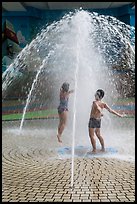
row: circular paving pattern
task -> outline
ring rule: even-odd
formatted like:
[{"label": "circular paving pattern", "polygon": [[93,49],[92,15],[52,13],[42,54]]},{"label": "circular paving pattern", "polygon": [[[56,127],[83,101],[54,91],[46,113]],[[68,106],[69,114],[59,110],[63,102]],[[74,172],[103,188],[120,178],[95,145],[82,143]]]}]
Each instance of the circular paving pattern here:
[{"label": "circular paving pattern", "polygon": [[74,184],[73,188],[70,187],[71,179],[71,159],[61,159],[53,157],[47,159],[47,150],[38,148],[40,149],[31,148],[25,151],[20,149],[15,146],[14,148],[9,146],[7,147],[3,147],[2,164],[2,202],[33,202],[80,202],[123,202],[121,201],[130,202],[135,202],[135,168],[134,163],[129,162],[115,159],[107,158],[75,158],[74,169]]}]

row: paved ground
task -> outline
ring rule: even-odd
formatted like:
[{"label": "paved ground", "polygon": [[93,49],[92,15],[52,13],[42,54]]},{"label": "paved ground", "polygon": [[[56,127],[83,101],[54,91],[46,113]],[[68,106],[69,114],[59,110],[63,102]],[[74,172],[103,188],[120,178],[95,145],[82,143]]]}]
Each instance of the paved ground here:
[{"label": "paved ground", "polygon": [[135,185],[134,181],[135,175],[135,170],[134,163],[132,163],[115,159],[99,158],[75,158],[75,162],[74,185],[73,190],[70,186],[71,176],[71,159],[46,159],[46,151],[43,149],[33,149],[29,151],[21,151],[17,148],[11,146],[3,147],[2,166],[2,201],[5,202],[74,202],[124,202],[135,202]]}]

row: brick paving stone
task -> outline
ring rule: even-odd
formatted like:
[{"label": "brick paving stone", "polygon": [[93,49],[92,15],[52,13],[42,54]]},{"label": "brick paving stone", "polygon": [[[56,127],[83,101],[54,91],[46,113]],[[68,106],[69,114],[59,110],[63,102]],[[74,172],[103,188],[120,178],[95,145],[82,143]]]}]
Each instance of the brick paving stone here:
[{"label": "brick paving stone", "polygon": [[63,202],[63,199],[55,199],[54,202]]},{"label": "brick paving stone", "polygon": [[19,201],[24,202],[28,200],[25,198],[18,198]]},{"label": "brick paving stone", "polygon": [[48,198],[52,198],[53,197],[53,193],[52,195],[46,195],[43,197]]},{"label": "brick paving stone", "polygon": [[105,199],[107,198],[102,199],[101,197],[100,202],[110,202],[110,199]]},{"label": "brick paving stone", "polygon": [[121,203],[122,202],[127,202],[129,200],[125,198],[121,199],[119,199]]},{"label": "brick paving stone", "polygon": [[125,194],[128,196],[134,196],[135,194],[135,192],[126,192]]},{"label": "brick paving stone", "polygon": [[98,199],[98,195],[94,196],[89,196],[90,199]]},{"label": "brick paving stone", "polygon": [[82,202],[91,202],[93,200],[88,200],[84,199],[86,200],[82,199]]},{"label": "brick paving stone", "polygon": [[[72,199],[64,199],[61,201],[66,202],[72,202]],[[56,198],[54,201],[56,202]],[[79,202],[80,202],[80,201],[79,200]]]},{"label": "brick paving stone", "polygon": [[114,195],[112,196],[107,195],[109,196],[106,196],[110,199],[116,198],[118,197]]},{"label": "brick paving stone", "polygon": [[[9,202],[10,199],[6,199],[4,198],[3,197],[2,202]],[[16,202],[17,202],[17,201],[16,200]]]},{"label": "brick paving stone", "polygon": [[31,198],[33,197],[29,197],[28,199],[27,197],[27,201],[35,201],[37,199],[35,197]]},{"label": "brick paving stone", "polygon": [[117,198],[110,198],[110,202],[119,202],[119,199]]},{"label": "brick paving stone", "polygon": [[81,195],[79,196],[83,199],[86,198],[86,199],[90,196],[86,195],[88,196]]},{"label": "brick paving stone", "polygon": [[109,195],[107,194],[98,194],[100,198],[101,197],[107,197]]},{"label": "brick paving stone", "polygon": [[91,199],[92,202],[101,202],[101,200],[99,199]]},{"label": "brick paving stone", "polygon": [[134,199],[135,197],[136,196],[132,196],[126,195],[126,197],[130,199]]},{"label": "brick paving stone", "polygon": [[[24,152],[20,153],[16,147],[9,146],[6,150],[3,150],[3,159],[2,163],[3,169],[2,174],[3,178],[3,184],[2,201],[5,202],[62,202],[128,202],[135,202],[135,181],[134,174],[135,176],[134,165],[132,163],[115,159],[112,160],[107,158],[75,158],[74,189],[73,187],[73,191],[70,186],[71,172],[71,160],[69,159],[58,160],[56,159],[46,161],[45,156],[45,150],[42,149],[30,150],[28,154]],[[38,161],[36,162],[40,156],[43,156],[45,163],[44,165]],[[40,150],[44,155],[40,155]]]},{"label": "brick paving stone", "polygon": [[45,197],[45,201],[50,202],[54,201],[52,200],[54,199],[46,198]]},{"label": "brick paving stone", "polygon": [[[67,195],[63,195],[62,198],[65,199],[70,199],[71,197],[71,195],[65,196]],[[56,196],[53,197],[56,198]],[[58,197],[57,196],[57,198],[58,198]]]},{"label": "brick paving stone", "polygon": [[77,199],[81,196],[78,195],[76,196],[72,196],[72,199]]}]

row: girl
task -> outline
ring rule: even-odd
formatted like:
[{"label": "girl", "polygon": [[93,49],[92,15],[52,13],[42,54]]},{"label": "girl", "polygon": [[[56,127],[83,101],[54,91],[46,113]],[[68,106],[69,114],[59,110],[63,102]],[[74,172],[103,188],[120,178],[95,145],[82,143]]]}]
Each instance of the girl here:
[{"label": "girl", "polygon": [[57,137],[59,142],[63,142],[61,140],[61,136],[63,132],[66,125],[67,120],[68,108],[68,103],[69,95],[74,92],[73,90],[69,91],[69,84],[65,82],[65,84],[64,82],[60,90],[60,103],[58,107],[59,122],[58,131]]}]

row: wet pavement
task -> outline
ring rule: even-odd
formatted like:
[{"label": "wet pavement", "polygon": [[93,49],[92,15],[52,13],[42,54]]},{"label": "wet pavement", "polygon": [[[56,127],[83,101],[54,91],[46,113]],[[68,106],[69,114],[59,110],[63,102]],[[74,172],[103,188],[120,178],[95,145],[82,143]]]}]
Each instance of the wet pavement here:
[{"label": "wet pavement", "polygon": [[16,146],[11,143],[11,145],[4,145],[3,149],[2,160],[2,202],[124,202],[135,202],[135,167],[133,162],[124,161],[113,158],[75,158],[74,162],[74,185],[71,189],[71,159],[52,158],[47,157],[47,153],[46,149],[40,148],[31,148],[23,151]]}]

